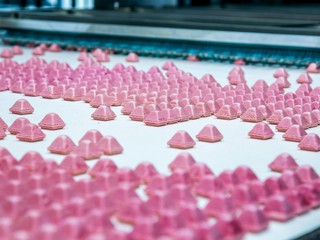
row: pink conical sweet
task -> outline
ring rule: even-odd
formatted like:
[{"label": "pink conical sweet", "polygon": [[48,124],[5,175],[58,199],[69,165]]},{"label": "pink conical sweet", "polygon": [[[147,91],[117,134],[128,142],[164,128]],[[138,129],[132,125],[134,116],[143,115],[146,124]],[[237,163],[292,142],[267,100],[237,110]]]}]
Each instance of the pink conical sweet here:
[{"label": "pink conical sweet", "polygon": [[0,57],[5,58],[12,58],[14,55],[11,49],[5,49],[1,52]]},{"label": "pink conical sweet", "polygon": [[316,151],[320,151],[320,138],[317,134],[311,133],[303,137],[303,138],[299,144],[298,143],[298,147],[302,150],[313,151],[318,152]]},{"label": "pink conical sweet", "polygon": [[17,134],[23,129],[25,125],[30,124],[30,121],[28,119],[21,117],[19,118],[18,118],[12,123],[8,129],[10,133],[15,135],[16,134]]},{"label": "pink conical sweet", "polygon": [[248,183],[252,181],[258,180],[258,178],[254,172],[250,167],[243,165],[244,166],[239,166],[233,171],[232,176],[235,181],[241,183]]},{"label": "pink conical sweet", "polygon": [[276,83],[283,88],[289,88],[291,85],[289,81],[288,82],[287,78],[283,77],[280,77],[276,79],[275,83]]},{"label": "pink conical sweet", "polygon": [[126,61],[129,62],[138,62],[139,60],[139,58],[137,54],[133,53],[129,53],[127,57],[126,56]]},{"label": "pink conical sweet", "polygon": [[22,48],[20,46],[16,45],[12,47],[12,51],[14,55],[19,55],[23,54]]},{"label": "pink conical sweet", "polygon": [[96,177],[102,174],[111,174],[116,172],[118,168],[115,164],[111,159],[103,158],[104,159],[100,159],[89,172],[89,175],[92,177]]},{"label": "pink conical sweet", "polygon": [[73,175],[78,175],[86,173],[89,168],[87,164],[85,163],[84,159],[76,154],[71,154],[64,158],[65,159],[61,162],[60,166],[68,172]]},{"label": "pink conical sweet", "polygon": [[204,163],[196,163],[192,165],[188,172],[190,177],[194,182],[198,182],[207,175],[214,175],[210,168]]},{"label": "pink conical sweet", "polygon": [[57,154],[61,154],[65,155],[68,154],[73,151],[76,147],[75,143],[71,140],[71,138],[66,135],[63,135],[59,136],[52,142],[48,148],[48,150],[52,153]]},{"label": "pink conical sweet", "polygon": [[97,62],[109,62],[110,60],[110,59],[107,53],[101,53],[97,56],[96,57]]},{"label": "pink conical sweet", "polygon": [[133,170],[130,168],[125,167],[117,169],[117,173],[118,179],[120,183],[127,183],[134,187],[138,187],[140,184],[140,180]]},{"label": "pink conical sweet", "polygon": [[311,84],[313,81],[309,74],[306,72],[304,73],[303,73],[298,77],[297,82],[297,83],[304,84]]},{"label": "pink conical sweet", "polygon": [[129,101],[126,103],[125,104],[121,110],[121,113],[125,115],[130,115],[133,110],[137,107],[136,104],[136,102],[134,101]]},{"label": "pink conical sweet", "polygon": [[185,170],[189,170],[194,163],[196,162],[192,155],[190,153],[186,152],[181,152],[183,153],[178,154],[176,158],[170,163],[168,167],[169,167],[171,171],[174,171],[178,169]]},{"label": "pink conical sweet", "polygon": [[143,121],[145,117],[149,112],[146,107],[139,105],[141,106],[138,106],[131,112],[129,116],[131,120],[138,121]]},{"label": "pink conical sweet", "polygon": [[223,138],[223,136],[219,131],[214,125],[206,125],[196,136],[196,137],[199,141],[210,142],[217,142],[222,140]]},{"label": "pink conical sweet", "polygon": [[281,120],[285,117],[285,114],[283,110],[279,109],[277,110],[275,110],[267,119],[268,123],[273,124],[279,124]]},{"label": "pink conical sweet", "polygon": [[24,128],[15,136],[21,141],[31,142],[42,141],[45,137],[46,136],[36,124],[28,124],[24,126]]},{"label": "pink conical sweet", "polygon": [[215,113],[215,115],[218,119],[222,119],[229,120],[236,119],[238,115],[237,111],[236,110],[233,106],[229,105],[224,105],[218,110],[219,111]]},{"label": "pink conical sweet", "polygon": [[294,159],[290,154],[286,153],[283,153],[279,155],[268,165],[271,170],[279,172],[282,172],[286,170],[295,170],[298,166],[298,165]]},{"label": "pink conical sweet", "polygon": [[295,213],[295,209],[291,202],[289,201],[285,195],[282,195],[278,194],[273,196],[268,199],[265,205],[264,212],[269,219],[277,221],[286,221],[294,217]]},{"label": "pink conical sweet", "polygon": [[263,212],[258,206],[252,205],[248,205],[244,207],[244,208],[241,212],[238,218],[243,229],[250,232],[256,233],[260,232],[264,230],[268,227],[268,220]]},{"label": "pink conical sweet", "polygon": [[264,116],[262,114],[258,109],[259,108],[253,107],[249,107],[240,117],[243,121],[248,122],[260,122],[264,120]]},{"label": "pink conical sweet", "polygon": [[45,160],[38,152],[34,151],[30,151],[26,153],[25,153],[21,159],[20,158],[19,164],[23,166],[29,170],[32,171],[34,171],[40,168],[38,167],[43,164],[45,161]]},{"label": "pink conical sweet", "polygon": [[175,65],[172,61],[169,61],[165,62],[165,63],[162,67],[163,70],[168,70],[172,67],[175,67]]},{"label": "pink conical sweet", "polygon": [[287,78],[289,75],[285,68],[280,68],[276,70],[273,75],[275,78],[282,77],[283,77]]},{"label": "pink conical sweet", "polygon": [[40,122],[38,125],[43,129],[50,130],[56,130],[64,128],[65,124],[64,122],[58,114],[54,113],[48,113]]},{"label": "pink conical sweet", "polygon": [[85,140],[88,140],[93,142],[94,143],[98,143],[98,142],[102,137],[103,139],[103,136],[100,131],[96,130],[89,130],[89,131],[85,133],[85,134],[79,141],[79,143]]},{"label": "pink conical sweet", "polygon": [[168,121],[168,116],[162,111],[153,111],[146,115],[146,116],[143,121],[146,125],[151,126],[155,126],[157,127],[166,125]]},{"label": "pink conical sweet", "polygon": [[235,66],[236,65],[242,66],[247,64],[246,63],[243,59],[236,59],[234,62]]},{"label": "pink conical sweet", "polygon": [[96,120],[105,121],[114,120],[116,118],[116,114],[112,111],[110,107],[106,105],[100,105],[94,112],[91,116],[92,118]]},{"label": "pink conical sweet", "polygon": [[315,115],[310,112],[303,112],[302,115],[302,117],[304,117],[308,123],[308,127],[310,128],[317,127],[318,125],[318,119]]},{"label": "pink conical sweet", "polygon": [[192,138],[186,131],[181,130],[176,133],[175,134],[167,143],[170,147],[174,148],[183,149],[193,148],[194,147],[196,143]]},{"label": "pink conical sweet", "polygon": [[269,126],[269,125],[263,122],[261,123],[256,124],[253,128],[248,134],[251,138],[265,140],[272,138],[274,136],[274,132],[272,130]]},{"label": "pink conical sweet", "polygon": [[196,194],[203,197],[209,198],[215,194],[222,191],[223,189],[223,182],[218,178],[211,174],[208,174],[202,177],[202,178],[196,186],[195,189]]},{"label": "pink conical sweet", "polygon": [[52,52],[61,52],[62,51],[59,45],[54,43],[49,47],[49,49],[48,50]]},{"label": "pink conical sweet", "polygon": [[44,55],[45,51],[40,47],[36,47],[32,52],[33,55],[39,56]]},{"label": "pink conical sweet", "polygon": [[89,140],[82,140],[74,151],[74,153],[75,153],[82,157],[86,160],[96,159],[100,157],[102,155],[102,151],[100,151],[97,147],[95,143]]},{"label": "pink conical sweet", "polygon": [[276,129],[280,132],[285,132],[292,126],[298,123],[292,118],[290,117],[285,117],[277,124]]},{"label": "pink conical sweet", "polygon": [[208,216],[216,217],[218,218],[223,215],[232,213],[233,212],[236,210],[232,197],[226,195],[221,193],[215,193],[213,195],[208,203],[204,209],[204,213]]},{"label": "pink conical sweet", "polygon": [[314,181],[319,180],[319,176],[316,172],[311,166],[307,165],[303,165],[296,168],[296,173],[300,179],[303,183],[312,183]]},{"label": "pink conical sweet", "polygon": [[57,99],[61,97],[61,93],[56,86],[49,86],[45,88],[44,88],[40,95],[44,98],[49,99]]},{"label": "pink conical sweet", "polygon": [[281,190],[289,190],[294,189],[300,185],[302,184],[302,182],[296,173],[296,172],[289,170],[285,170],[281,175],[279,179],[279,185]]},{"label": "pink conical sweet", "polygon": [[150,179],[154,176],[159,174],[155,167],[154,167],[152,163],[147,162],[143,162],[138,165],[137,166],[134,171],[135,173],[140,179],[142,183],[148,183]]},{"label": "pink conical sweet", "polygon": [[117,140],[112,136],[106,136],[102,138],[97,142],[97,148],[101,151],[106,155],[112,155],[119,154],[123,152],[123,148]]},{"label": "pink conical sweet", "polygon": [[78,57],[78,59],[77,57],[78,61],[83,61],[87,59],[88,57],[89,59],[89,56],[87,52],[81,52]]},{"label": "pink conical sweet", "polygon": [[12,107],[9,108],[10,111],[14,114],[24,115],[27,114],[32,114],[34,111],[34,109],[28,101],[24,99],[19,99],[21,100],[17,100]]},{"label": "pink conical sweet", "polygon": [[319,66],[315,63],[310,63],[307,68],[306,71],[309,73],[319,73],[320,71],[320,70]]},{"label": "pink conical sweet", "polygon": [[187,57],[187,61],[194,61],[192,62],[200,61],[200,58],[195,55],[190,55]]},{"label": "pink conical sweet", "polygon": [[291,141],[300,142],[303,138],[303,137],[307,135],[307,133],[301,125],[292,125],[285,133],[283,136],[283,138],[287,141]]},{"label": "pink conical sweet", "polygon": [[309,124],[306,118],[300,114],[294,114],[292,117],[297,123],[298,124],[304,129],[305,129],[309,128]]}]

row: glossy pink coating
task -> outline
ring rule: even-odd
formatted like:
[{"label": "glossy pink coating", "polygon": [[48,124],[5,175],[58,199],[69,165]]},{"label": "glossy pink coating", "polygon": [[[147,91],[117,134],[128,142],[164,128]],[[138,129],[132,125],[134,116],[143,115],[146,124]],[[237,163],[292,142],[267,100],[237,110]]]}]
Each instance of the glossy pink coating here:
[{"label": "glossy pink coating", "polygon": [[131,120],[138,121],[143,121],[145,117],[149,114],[149,110],[144,106],[140,106],[142,105],[138,106],[131,112],[129,116]]},{"label": "glossy pink coating", "polygon": [[125,115],[130,115],[133,110],[137,107],[136,104],[136,102],[134,101],[129,101],[126,103],[125,104],[121,110],[121,113]]},{"label": "glossy pink coating", "polygon": [[92,169],[88,170],[90,171],[88,172],[91,177],[97,177],[102,174],[107,173],[114,173],[116,172],[118,168],[116,164],[110,159],[105,158],[101,158],[103,159],[98,160],[98,162],[94,165]]},{"label": "glossy pink coating", "polygon": [[132,224],[136,224],[140,217],[150,215],[150,211],[144,202],[139,199],[133,199],[131,200],[130,200],[125,204],[123,208],[119,209],[119,210],[116,214],[116,218],[120,221],[124,223]]},{"label": "glossy pink coating", "polygon": [[94,112],[91,116],[94,120],[106,121],[113,120],[116,118],[116,114],[112,111],[110,107],[106,105],[100,105]]},{"label": "glossy pink coating", "polygon": [[33,55],[38,56],[44,55],[45,52],[41,47],[38,47],[34,48],[34,50],[32,52]]},{"label": "glossy pink coating", "polygon": [[112,136],[103,136],[97,143],[97,148],[101,151],[106,155],[112,155],[119,154],[123,152],[123,148],[117,140],[117,139]]},{"label": "glossy pink coating", "polygon": [[26,114],[32,114],[34,111],[34,109],[28,101],[24,99],[19,99],[21,100],[17,100],[9,109],[13,114],[25,115]]},{"label": "glossy pink coating", "polygon": [[268,219],[278,221],[284,222],[294,217],[295,213],[295,208],[285,195],[278,194],[273,196],[272,196],[266,201],[264,209],[264,212]]},{"label": "glossy pink coating", "polygon": [[55,113],[48,113],[39,123],[38,125],[43,129],[50,130],[57,130],[61,129],[65,127],[65,123],[59,115]]},{"label": "glossy pink coating", "polygon": [[98,143],[99,140],[103,138],[103,136],[100,131],[93,129],[88,131],[84,134],[84,135],[79,141],[79,143],[85,140],[88,140],[93,142],[94,143]]},{"label": "glossy pink coating", "polygon": [[269,222],[269,221],[260,207],[256,205],[246,205],[242,210],[238,218],[241,225],[244,230],[249,232],[256,233],[263,231],[268,228]]},{"label": "glossy pink coating", "polygon": [[303,116],[301,115],[303,114],[295,114],[291,117],[297,122],[297,124],[301,125],[302,128],[305,129],[309,128],[309,123],[307,119]]},{"label": "glossy pink coating", "polygon": [[35,151],[30,151],[26,153],[22,156],[22,157],[19,162],[19,164],[23,166],[27,169],[31,171],[34,171],[40,168],[38,167],[41,166],[45,161],[41,154]]},{"label": "glossy pink coating", "polygon": [[139,59],[138,55],[132,52],[131,53],[130,52],[126,58],[126,61],[129,62],[139,62]]},{"label": "glossy pink coating", "polygon": [[280,122],[277,124],[276,129],[280,132],[285,132],[292,126],[298,123],[291,117],[285,117],[283,118],[282,118]]},{"label": "glossy pink coating", "polygon": [[251,138],[265,140],[270,139],[274,136],[274,132],[272,130],[269,125],[263,122],[259,123],[257,123],[248,134]]},{"label": "glossy pink coating", "polygon": [[73,151],[76,155],[77,154],[86,160],[90,160],[99,158],[102,155],[102,151],[98,149],[95,143],[89,140],[81,140],[79,143],[78,147]]},{"label": "glossy pink coating", "polygon": [[311,84],[313,81],[309,74],[306,72],[304,73],[303,73],[298,77],[297,82],[297,83],[304,84]]},{"label": "glossy pink coating", "polygon": [[233,106],[229,105],[224,105],[214,114],[218,119],[231,120],[236,119],[238,115],[237,111],[236,110]]},{"label": "glossy pink coating", "polygon": [[140,179],[142,183],[148,183],[152,177],[159,174],[158,170],[156,169],[152,163],[148,162],[143,162],[139,164],[138,164],[135,169],[134,171],[135,173]]},{"label": "glossy pink coating", "polygon": [[204,209],[204,213],[208,216],[216,217],[218,218],[226,214],[228,214],[233,213],[236,209],[233,199],[231,196],[226,196],[225,194],[219,193],[213,193],[210,200]]},{"label": "glossy pink coating", "polygon": [[26,124],[16,136],[20,141],[32,142],[41,141],[46,137],[46,136],[39,127],[35,124]]},{"label": "glossy pink coating", "polygon": [[206,174],[206,175],[202,177],[198,184],[196,184],[195,189],[194,188],[196,194],[203,197],[209,198],[215,194],[215,193],[223,191],[224,188],[223,183],[220,179],[211,174]]},{"label": "glossy pink coating", "polygon": [[264,120],[264,116],[263,115],[259,110],[258,108],[254,107],[249,107],[240,117],[243,121],[248,122],[260,122]]},{"label": "glossy pink coating", "polygon": [[318,135],[314,133],[310,133],[310,134],[305,135],[301,141],[298,145],[298,147],[302,150],[310,151],[314,151],[315,152],[320,151],[320,139],[319,135]]},{"label": "glossy pink coating", "polygon": [[217,142],[222,140],[223,138],[223,136],[217,128],[213,125],[209,125],[211,124],[207,125],[196,135],[196,137],[199,141],[210,142]]},{"label": "glossy pink coating", "polygon": [[310,63],[307,68],[306,71],[306,72],[311,73],[319,73],[320,71],[320,70],[319,66],[315,63]]},{"label": "glossy pink coating", "polygon": [[303,183],[311,183],[317,180],[319,180],[319,176],[315,170],[315,169],[308,165],[303,165],[296,168],[295,171],[299,178]]},{"label": "glossy pink coating", "polygon": [[12,47],[12,51],[14,55],[19,55],[23,54],[23,51],[21,47],[17,45],[16,45]]},{"label": "glossy pink coating", "polygon": [[268,166],[272,171],[281,172],[283,172],[287,170],[294,170],[298,168],[298,166],[299,166],[291,155],[287,153],[282,153],[276,157]]},{"label": "glossy pink coating", "polygon": [[167,143],[170,147],[174,148],[183,149],[187,149],[192,148],[194,147],[196,143],[188,133],[188,132],[181,130],[177,132],[174,135]]},{"label": "glossy pink coating", "polygon": [[49,145],[48,150],[52,153],[57,154],[61,154],[65,155],[71,153],[76,147],[75,143],[72,140],[69,136],[65,135],[60,135]]},{"label": "glossy pink coating", "polygon": [[249,181],[248,185],[252,192],[257,198],[257,201],[260,203],[264,203],[269,196],[270,198],[271,192],[266,186],[264,182],[259,180],[254,180],[250,182]]},{"label": "glossy pink coating", "polygon": [[84,159],[76,154],[68,154],[70,155],[66,156],[60,164],[61,167],[74,176],[79,175],[86,173],[89,168],[87,164],[85,163]]}]

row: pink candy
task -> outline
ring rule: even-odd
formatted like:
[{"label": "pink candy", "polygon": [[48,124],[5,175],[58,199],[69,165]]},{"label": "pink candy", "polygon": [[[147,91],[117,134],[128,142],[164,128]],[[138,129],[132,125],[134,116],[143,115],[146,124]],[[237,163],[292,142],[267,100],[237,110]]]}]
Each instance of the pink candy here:
[{"label": "pink candy", "polygon": [[61,129],[65,127],[65,123],[64,122],[58,114],[54,113],[49,113],[40,121],[39,125],[42,129],[51,130],[56,130]]},{"label": "pink candy", "polygon": [[134,53],[131,53],[126,57],[126,61],[129,62],[138,62],[139,60],[139,59],[138,55]]},{"label": "pink candy", "polygon": [[196,136],[199,141],[210,142],[217,142],[222,140],[223,138],[223,136],[215,126],[211,125],[206,125]]},{"label": "pink candy", "polygon": [[41,141],[45,138],[46,135],[45,135],[37,125],[33,124],[26,124],[16,136],[20,141],[32,142]]},{"label": "pink candy", "polygon": [[189,134],[185,131],[181,131],[183,130],[179,131],[168,141],[168,144],[170,147],[182,149],[186,149],[194,147],[196,143],[195,142]]},{"label": "pink candy", "polygon": [[287,153],[283,153],[279,155],[268,165],[271,170],[275,171],[282,172],[286,170],[295,170],[298,166],[298,165],[292,156]]},{"label": "pink candy", "polygon": [[34,109],[28,101],[24,99],[23,99],[16,101],[13,106],[9,109],[12,113],[22,115],[28,114],[32,114],[34,110]]},{"label": "pink candy", "polygon": [[60,154],[68,154],[73,151],[76,147],[75,143],[66,135],[63,135],[59,136],[52,142],[48,148],[48,149],[51,153]]},{"label": "pink candy", "polygon": [[306,135],[305,135],[301,141],[298,146],[299,146],[300,149],[310,151],[316,151],[314,152],[320,151],[320,137],[316,134],[311,133]]},{"label": "pink candy", "polygon": [[274,132],[272,130],[269,126],[268,124],[261,122],[263,123],[260,123],[256,124],[253,128],[248,134],[251,138],[265,140],[272,138],[274,136]]}]

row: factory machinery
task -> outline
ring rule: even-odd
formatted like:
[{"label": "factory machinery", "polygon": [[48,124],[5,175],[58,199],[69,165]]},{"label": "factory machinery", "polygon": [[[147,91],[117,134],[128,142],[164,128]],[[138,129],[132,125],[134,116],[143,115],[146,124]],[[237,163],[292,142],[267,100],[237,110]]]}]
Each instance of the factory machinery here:
[{"label": "factory machinery", "polygon": [[58,43],[62,48],[75,49],[83,48],[90,49],[100,48],[113,50],[117,54],[126,54],[134,52],[142,56],[185,59],[192,56],[204,61],[210,61],[233,62],[238,59],[244,60],[247,64],[274,65],[305,67],[312,62],[320,63],[320,21],[319,6],[311,7],[251,6],[227,5],[226,9],[218,5],[204,7],[164,8],[153,8],[127,7],[109,10],[81,10],[71,9],[67,10],[44,8],[33,10],[18,9],[11,11],[1,11],[0,16],[0,29],[5,30],[2,36],[3,42],[7,44],[30,45]]}]

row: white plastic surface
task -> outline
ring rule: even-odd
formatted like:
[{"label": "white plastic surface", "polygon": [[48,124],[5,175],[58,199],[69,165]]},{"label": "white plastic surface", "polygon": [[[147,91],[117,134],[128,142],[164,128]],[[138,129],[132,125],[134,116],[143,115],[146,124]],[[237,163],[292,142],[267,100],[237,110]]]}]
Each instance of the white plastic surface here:
[{"label": "white plastic surface", "polygon": [[[227,169],[233,169],[240,165],[249,165],[261,180],[276,174],[269,170],[268,165],[277,155],[283,152],[289,152],[300,165],[309,164],[320,174],[320,153],[299,150],[297,143],[284,141],[281,133],[277,132],[274,125],[270,125],[275,132],[275,136],[270,140],[253,140],[248,137],[248,133],[254,125],[253,123],[245,123],[238,119],[229,121],[216,119],[213,116],[162,127],[149,127],[140,122],[131,121],[128,116],[121,115],[121,107],[112,107],[117,116],[116,120],[104,122],[92,120],[90,116],[95,109],[83,102],[68,102],[61,99],[53,100],[47,100],[40,97],[30,97],[5,91],[0,93],[0,116],[9,125],[19,116],[10,113],[9,109],[16,100],[25,98],[36,108],[34,114],[25,116],[33,123],[39,123],[46,114],[52,112],[58,113],[66,123],[66,127],[62,130],[52,131],[45,130],[46,137],[44,141],[33,143],[27,143],[18,141],[15,136],[9,134],[4,140],[0,140],[0,146],[5,147],[17,158],[21,158],[27,151],[34,150],[39,152],[46,158],[56,160],[59,164],[62,160],[63,156],[52,154],[48,152],[47,148],[56,137],[63,134],[70,136],[76,143],[89,129],[97,129],[105,135],[113,135],[124,148],[123,154],[110,157],[119,166],[136,167],[140,162],[151,161],[161,173],[169,173],[167,166],[181,150],[169,148],[166,143],[178,130],[186,130],[195,140],[195,135],[207,124],[214,124],[224,136],[222,142],[212,143],[197,142],[196,146],[188,151],[194,156],[197,161],[207,163],[216,175]],[[260,234],[247,234],[245,239],[250,240],[292,239],[308,232],[320,226],[320,210],[314,210],[285,223],[272,222],[267,230]],[[228,64],[205,62],[190,62],[178,60],[174,60],[175,64],[183,70],[191,73],[199,78],[206,73],[210,73],[223,85],[227,84],[227,74],[234,65]],[[272,74],[278,67],[243,66],[249,87],[258,79],[263,79],[270,83],[274,81]],[[71,52],[63,52],[61,53],[46,53],[44,57],[47,61],[56,60],[67,62],[73,67],[80,63],[76,60],[79,53]],[[139,70],[147,70],[153,65],[162,66],[167,59],[153,59],[140,57],[140,62],[132,64]],[[293,86],[285,91],[295,91],[298,86],[294,80],[304,71],[300,69],[287,69],[290,75],[289,80]],[[124,61],[125,56],[110,56],[111,62],[104,64],[110,68],[121,61],[124,65],[130,65]],[[16,61],[23,62],[31,57],[31,49],[24,49],[24,55],[15,57]],[[313,87],[320,85],[320,75],[313,74]],[[320,134],[320,126],[306,131]],[[97,160],[86,162],[92,167]],[[4,48],[0,46],[0,52]],[[89,176],[80,176],[80,178]]]}]

